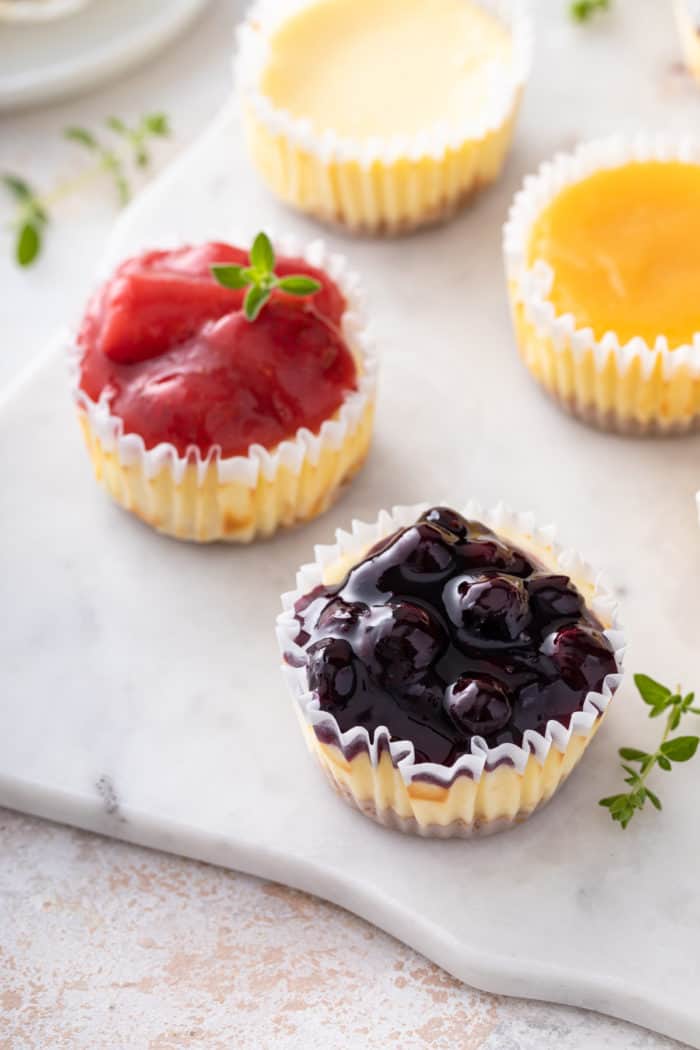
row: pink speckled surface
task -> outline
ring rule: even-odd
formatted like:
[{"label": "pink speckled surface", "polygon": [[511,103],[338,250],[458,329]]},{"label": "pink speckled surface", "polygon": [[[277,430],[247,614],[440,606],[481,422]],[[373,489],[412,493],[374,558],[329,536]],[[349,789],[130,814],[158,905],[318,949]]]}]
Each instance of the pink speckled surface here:
[{"label": "pink speckled surface", "polygon": [[5,1050],[97,1050],[103,1048],[242,1050],[386,1050],[545,1050],[673,1050],[681,1045],[621,1022],[570,1009],[488,995],[466,987],[405,946],[344,911],[291,889],[0,810],[0,1049]]}]

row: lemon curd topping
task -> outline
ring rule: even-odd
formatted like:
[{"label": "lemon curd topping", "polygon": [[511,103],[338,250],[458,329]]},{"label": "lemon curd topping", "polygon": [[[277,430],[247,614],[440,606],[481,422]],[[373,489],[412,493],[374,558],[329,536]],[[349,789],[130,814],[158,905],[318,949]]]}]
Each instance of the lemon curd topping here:
[{"label": "lemon curd topping", "polygon": [[528,265],[542,259],[553,271],[553,283],[548,296],[558,315],[573,314],[578,329],[590,327],[598,340],[611,330],[622,344],[641,336],[651,347],[659,336],[665,336],[671,349],[690,343],[700,327],[700,165],[675,161],[641,161],[599,171],[561,191],[540,214],[531,231],[528,247]]},{"label": "lemon curd topping", "polygon": [[268,59],[259,84],[264,95],[277,107],[309,122],[315,132],[333,131],[339,136],[364,141],[375,136],[415,135],[440,123],[456,129],[469,117],[484,111],[498,89],[500,75],[509,69],[512,57],[512,38],[508,29],[495,17],[469,0],[321,0],[303,8],[282,24],[270,38]]}]

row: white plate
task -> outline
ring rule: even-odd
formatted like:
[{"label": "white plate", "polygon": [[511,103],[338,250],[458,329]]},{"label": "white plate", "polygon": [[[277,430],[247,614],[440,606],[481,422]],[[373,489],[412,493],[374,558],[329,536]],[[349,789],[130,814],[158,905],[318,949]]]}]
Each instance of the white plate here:
[{"label": "white plate", "polygon": [[134,66],[162,48],[187,27],[209,0],[92,0],[88,4],[61,17],[45,21],[26,20],[13,23],[0,20],[0,111],[51,100],[84,90]]},{"label": "white plate", "polygon": [[52,21],[74,13],[86,6],[92,0],[0,0],[0,24],[5,22],[14,23],[26,23]]},{"label": "white plate", "polygon": [[[635,4],[619,5],[616,20],[582,31],[567,24],[564,5],[554,0],[540,16],[537,62],[512,158],[502,180],[450,225],[396,241],[326,236],[364,278],[383,356],[375,442],[368,464],[339,504],[318,521],[247,549],[203,548],[163,539],[111,504],[93,481],[67,394],[66,363],[52,353],[11,393],[0,411],[0,520],[2,528],[0,587],[0,804],[286,882],[340,903],[414,946],[462,979],[484,989],[584,1006],[641,1023],[700,1047],[697,965],[700,936],[700,764],[657,776],[664,813],[644,812],[622,833],[596,801],[622,787],[616,749],[623,744],[650,747],[659,734],[629,681],[635,670],[700,689],[700,542],[693,497],[700,475],[700,438],[636,441],[595,433],[562,414],[540,393],[518,359],[513,343],[502,268],[500,230],[514,189],[541,158],[575,138],[639,125],[680,131],[696,122],[698,94],[665,78],[677,48],[669,10],[650,0],[641,19]],[[274,628],[280,593],[291,585],[297,566],[353,516],[372,520],[378,507],[445,497],[460,505],[472,495],[489,505],[501,499],[560,525],[560,536],[607,573],[620,593],[629,643],[627,680],[578,770],[549,806],[521,827],[481,842],[424,841],[379,828],[335,798],[306,752],[279,667]],[[185,238],[248,236],[261,225],[313,239],[319,227],[277,205],[256,180],[243,154],[237,120],[225,113],[191,151],[146,191],[121,220],[108,248],[110,261],[145,245]]]}]

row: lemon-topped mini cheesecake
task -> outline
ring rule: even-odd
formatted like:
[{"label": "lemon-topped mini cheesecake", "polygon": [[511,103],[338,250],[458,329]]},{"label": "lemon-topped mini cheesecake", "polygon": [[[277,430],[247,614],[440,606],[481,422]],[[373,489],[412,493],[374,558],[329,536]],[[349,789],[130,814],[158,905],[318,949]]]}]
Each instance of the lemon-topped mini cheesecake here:
[{"label": "lemon-topped mini cheesecake", "polygon": [[439,218],[455,208],[471,191],[497,176],[508,144],[527,65],[523,16],[503,16],[508,7],[474,0],[311,0],[269,15],[269,6],[252,12],[242,30],[240,68],[248,142],[255,163],[270,187],[288,202],[323,219],[363,229],[392,231]]},{"label": "lemon-topped mini cheesecake", "polygon": [[578,415],[605,426],[630,432],[687,430],[700,422],[700,180],[700,159],[689,147],[674,149],[646,142],[629,145],[611,140],[591,144],[544,167],[516,200],[506,232],[506,256],[518,339],[524,359],[540,382]]}]

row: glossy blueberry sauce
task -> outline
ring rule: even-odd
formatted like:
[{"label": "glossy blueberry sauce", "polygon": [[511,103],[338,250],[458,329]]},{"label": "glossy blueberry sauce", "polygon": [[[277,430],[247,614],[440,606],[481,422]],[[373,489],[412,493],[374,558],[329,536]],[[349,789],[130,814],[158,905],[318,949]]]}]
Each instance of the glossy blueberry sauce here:
[{"label": "glossy blueberry sauce", "polygon": [[467,520],[449,508],[435,507],[424,513],[415,525],[399,530],[376,545],[339,585],[320,586],[297,602],[295,613],[299,628],[296,643],[303,648],[308,686],[318,697],[322,709],[331,712],[343,731],[362,725],[371,733],[380,725],[387,726],[393,740],[409,740],[415,745],[416,761],[449,764],[469,750],[472,737],[480,736],[492,747],[506,742],[520,744],[527,728],[543,732],[550,718],[567,724],[591,690],[599,691],[606,676],[617,671],[614,653],[600,623],[569,578],[549,572],[541,562],[497,536],[482,523]]}]

